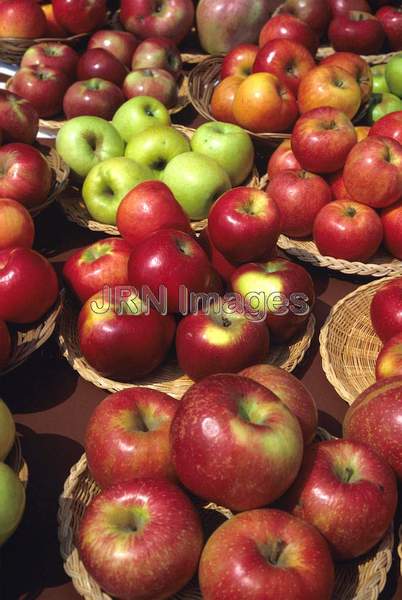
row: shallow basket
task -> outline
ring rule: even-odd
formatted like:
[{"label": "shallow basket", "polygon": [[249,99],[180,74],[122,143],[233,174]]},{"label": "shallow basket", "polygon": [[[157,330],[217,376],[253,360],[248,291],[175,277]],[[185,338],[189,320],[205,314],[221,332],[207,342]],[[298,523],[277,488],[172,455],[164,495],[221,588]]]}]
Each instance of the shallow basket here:
[{"label": "shallow basket", "polygon": [[82,33],[66,37],[52,37],[30,38],[0,38],[0,60],[1,60],[9,64],[19,64],[26,50],[35,44],[46,42],[54,43],[58,42],[69,45],[74,48],[80,47],[81,44],[89,38],[90,33]]},{"label": "shallow basket", "polygon": [[29,211],[33,218],[39,214],[57,199],[60,194],[66,189],[68,182],[70,170],[66,163],[62,159],[54,148],[40,147],[40,150],[50,166],[52,173],[52,181],[50,193],[46,200],[40,205],[30,208]]},{"label": "shallow basket", "polygon": [[[123,390],[133,386],[148,387],[167,393],[179,399],[194,382],[181,371],[175,359],[171,358],[146,378],[132,382],[121,382],[110,379],[103,376],[90,366],[81,353],[78,340],[77,326],[78,312],[79,308],[71,297],[67,296],[64,303],[64,308],[60,319],[59,336],[59,345],[63,355],[82,378],[103,389],[113,392]],[[290,344],[275,345],[271,347],[267,362],[285,369],[290,372],[300,363],[311,343],[314,334],[315,324],[315,318],[311,313],[305,331],[293,339]]]},{"label": "shallow basket", "polygon": [[14,444],[11,450],[6,459],[6,462],[18,476],[22,484],[26,487],[28,482],[28,467],[22,455],[22,451],[20,441],[20,436],[17,432]]},{"label": "shallow basket", "polygon": [[[111,600],[110,596],[103,592],[96,582],[89,574],[80,559],[75,544],[75,540],[82,517],[86,508],[94,497],[99,493],[99,489],[89,473],[85,453],[78,462],[72,468],[59,500],[58,521],[58,533],[61,555],[64,562],[64,569],[71,578],[76,591],[87,600]],[[336,566],[336,574],[335,589],[331,600],[376,600],[385,585],[387,574],[392,564],[393,530],[391,526],[387,533],[377,547],[362,559]],[[171,600],[202,600],[202,596],[197,582],[193,580],[183,590],[176,594]],[[202,508],[202,522],[208,519],[208,513],[218,511],[219,517],[232,518],[232,513],[228,510],[211,503]],[[327,432],[319,427],[316,438],[323,440],[332,438]],[[214,530],[220,522],[215,522],[214,527],[208,529]]]},{"label": "shallow basket", "polygon": [[[73,195],[75,196],[60,199],[60,204],[68,220],[93,231],[106,233],[108,235],[114,235],[119,236],[120,234],[116,226],[101,223],[92,219],[80,194]],[[244,184],[250,187],[260,188],[260,181],[257,169],[254,167],[252,172]],[[191,139],[195,131],[195,129],[176,124],[173,127]],[[192,221],[191,226],[194,231],[202,231],[207,225],[207,219],[196,221]]]},{"label": "shallow basket", "polygon": [[0,372],[0,377],[13,370],[19,366],[29,358],[31,354],[41,347],[50,337],[54,331],[57,319],[61,311],[63,302],[63,292],[61,292],[55,304],[46,314],[43,318],[34,324],[22,325],[9,325],[12,341],[12,351],[10,359],[6,368]]},{"label": "shallow basket", "polygon": [[337,302],[330,312],[320,334],[320,349],[323,369],[329,381],[342,399],[349,404],[353,403],[357,396],[375,382],[375,365],[377,357],[382,347],[382,343],[375,333],[370,321],[370,307],[373,296],[379,289],[394,278],[384,278],[360,287]]}]

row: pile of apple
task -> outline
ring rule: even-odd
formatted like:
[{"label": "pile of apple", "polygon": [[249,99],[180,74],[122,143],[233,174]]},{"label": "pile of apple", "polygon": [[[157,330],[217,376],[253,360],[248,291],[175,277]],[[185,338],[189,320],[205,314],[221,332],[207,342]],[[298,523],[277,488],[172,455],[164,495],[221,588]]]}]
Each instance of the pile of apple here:
[{"label": "pile of apple", "polygon": [[371,68],[373,76],[373,92],[378,95],[375,95],[369,113],[372,122],[375,122],[385,115],[393,112],[402,111],[402,53],[396,55],[386,64],[378,65]]},{"label": "pile of apple", "polygon": [[[401,412],[402,378],[390,380],[388,386],[369,388],[348,411],[344,425],[345,439],[314,442],[318,415],[313,397],[300,381],[286,371],[267,365],[255,365],[237,374],[215,374],[195,383],[179,402],[166,394],[147,388],[133,388],[107,396],[93,412],[86,430],[85,447],[89,470],[102,491],[88,505],[78,529],[77,548],[86,569],[105,592],[116,598],[136,600],[172,597],[197,574],[204,600],[237,600],[264,598],[270,589],[276,600],[331,600],[334,584],[334,561],[354,560],[375,547],[391,523],[397,504],[396,474],[402,477]],[[200,521],[201,504],[212,502],[237,514],[217,528],[205,544]]]},{"label": "pile of apple", "polygon": [[376,379],[380,380],[402,375],[402,346],[401,342],[402,338],[402,278],[397,277],[383,286],[377,291],[372,300],[370,308],[371,323],[375,332],[382,342],[383,347],[378,356],[376,362]]}]

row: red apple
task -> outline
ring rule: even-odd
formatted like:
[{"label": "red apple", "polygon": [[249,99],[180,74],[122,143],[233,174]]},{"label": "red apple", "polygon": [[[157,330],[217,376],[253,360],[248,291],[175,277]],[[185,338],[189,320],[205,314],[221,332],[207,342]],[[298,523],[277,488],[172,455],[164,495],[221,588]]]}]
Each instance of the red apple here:
[{"label": "red apple", "polygon": [[331,17],[331,12],[327,0],[286,0],[286,2],[281,6],[280,13],[290,14],[300,19],[306,23],[321,36],[322,34],[326,33]]},{"label": "red apple", "polygon": [[398,259],[402,259],[402,198],[400,201],[383,210],[381,213],[381,217],[384,234],[384,244],[389,253]]},{"label": "red apple", "polygon": [[117,213],[117,226],[122,237],[133,247],[144,240],[154,232],[163,229],[175,229],[189,234],[192,232],[189,220],[181,206],[176,200],[168,187],[160,181],[146,181],[138,185],[125,196],[119,206]]},{"label": "red apple", "polygon": [[379,380],[398,376],[398,377],[402,376],[402,334],[399,333],[387,341],[384,345],[377,358],[375,367],[376,379]]},{"label": "red apple", "polygon": [[376,14],[377,19],[379,20],[384,30],[391,49],[395,51],[402,50],[402,8],[394,6],[383,6]]},{"label": "red apple", "polygon": [[304,169],[318,173],[331,173],[343,168],[350,151],[357,142],[357,136],[353,125],[349,118],[341,111],[330,107],[314,108],[304,113],[297,121],[292,133],[291,144],[294,155]]},{"label": "red apple", "polygon": [[268,42],[260,49],[255,59],[253,70],[254,73],[263,72],[267,72],[277,76],[292,92],[296,94],[301,80],[305,74],[315,66],[315,62],[310,52],[302,45],[289,39],[275,39]]},{"label": "red apple", "polygon": [[208,227],[210,238],[214,246],[230,261],[236,263],[249,262],[271,257],[276,245],[280,231],[280,213],[275,203],[264,191],[249,187],[238,187],[224,193],[213,205],[208,216]]},{"label": "red apple", "polygon": [[222,80],[214,89],[211,99],[210,109],[211,113],[215,120],[236,124],[236,120],[233,113],[233,103],[238,89],[245,78],[240,76],[236,76],[229,76]]},{"label": "red apple", "polygon": [[33,144],[37,136],[39,125],[39,117],[37,111],[29,101],[7,90],[0,90],[0,129],[3,143],[18,142],[29,144]]},{"label": "red apple", "polygon": [[354,200],[376,208],[382,208],[390,205],[402,197],[402,146],[393,139],[379,136],[369,136],[354,146],[345,163],[343,179],[347,190]]},{"label": "red apple", "polygon": [[0,38],[32,38],[43,37],[46,31],[46,19],[39,3],[31,0],[3,0],[0,4]]},{"label": "red apple", "polygon": [[349,13],[349,11],[355,10],[357,11],[370,12],[370,6],[366,0],[328,0],[333,16],[344,15]]},{"label": "red apple", "polygon": [[77,76],[78,80],[86,80],[94,77],[103,79],[114,83],[119,86],[121,86],[127,73],[127,68],[116,58],[109,52],[102,48],[94,48],[88,50],[82,54],[78,62],[77,69]]},{"label": "red apple", "polygon": [[45,201],[50,191],[52,176],[50,167],[46,160],[38,150],[26,144],[16,143],[11,143],[0,148],[0,198],[11,198],[30,208],[40,205]]},{"label": "red apple", "polygon": [[169,72],[177,79],[182,71],[182,62],[180,53],[173,41],[167,38],[153,38],[151,37],[141,42],[135,51],[132,57],[131,66],[131,70],[142,69],[162,69]]},{"label": "red apple", "polygon": [[328,33],[330,41],[336,51],[343,51],[352,52],[365,55],[376,54],[381,51],[385,37],[384,30],[380,21],[370,13],[366,12],[352,10],[345,14],[337,16],[334,18],[329,27]]},{"label": "red apple", "polygon": [[21,63],[21,67],[26,67],[39,66],[47,68],[57,69],[63,71],[73,80],[75,79],[77,65],[79,58],[78,54],[71,46],[57,42],[43,42],[34,45],[27,49],[22,58]]},{"label": "red apple", "polygon": [[202,597],[209,600],[245,600],[245,598],[260,600],[268,598],[267,593],[276,600],[330,600],[334,586],[334,568],[329,550],[325,541],[314,527],[282,511],[271,509],[262,509],[239,514],[227,521],[215,531],[209,539],[202,553],[199,571],[199,577]]},{"label": "red apple", "polygon": [[380,136],[393,138],[397,142],[402,145],[402,111],[395,111],[397,112],[390,113],[384,116],[374,123],[371,127],[369,132],[369,136]]},{"label": "red apple", "polygon": [[314,220],[319,211],[332,200],[331,190],[323,178],[318,175],[302,170],[288,170],[281,172],[274,176],[267,187],[267,193],[277,205],[280,213],[280,232],[291,237],[304,237],[312,234]]},{"label": "red apple", "polygon": [[241,266],[232,274],[231,281],[232,289],[243,296],[248,304],[256,311],[266,315],[266,321],[273,339],[281,343],[287,341],[303,329],[309,316],[315,301],[314,284],[308,272],[301,266],[283,258],[277,258],[264,263],[251,263]]},{"label": "red apple", "polygon": [[139,96],[149,96],[155,98],[169,108],[175,105],[177,101],[177,96],[178,92],[175,78],[169,72],[162,69],[137,69],[127,74],[123,84],[123,91],[127,99]]},{"label": "red apple", "polygon": [[38,253],[28,248],[18,247],[4,250],[0,252],[0,319],[15,323],[30,323],[39,320],[55,302],[58,294],[58,285],[56,273],[49,261]]},{"label": "red apple", "polygon": [[133,54],[139,43],[135,36],[129,32],[113,30],[99,30],[92,34],[92,35],[88,42],[87,49],[101,48],[106,50],[127,67],[130,67]]},{"label": "red apple", "polygon": [[134,33],[143,39],[151,37],[164,37],[174,40],[178,45],[190,30],[192,26],[194,18],[194,6],[192,0],[122,0],[120,18],[122,24],[125,29]]},{"label": "red apple", "polygon": [[235,76],[246,77],[251,74],[254,62],[259,49],[255,44],[240,44],[227,53],[223,61],[220,74],[221,80],[229,76]]},{"label": "red apple", "polygon": [[195,575],[203,543],[203,535],[198,515],[189,500],[181,490],[165,479],[136,479],[131,482],[110,487],[95,497],[87,509],[80,523],[77,544],[80,557],[89,573],[107,594],[115,597],[148,600],[172,597]]},{"label": "red apple", "polygon": [[98,78],[94,78],[84,81],[78,81],[72,84],[66,92],[63,101],[63,110],[68,120],[77,116],[87,115],[96,116],[110,121],[119,107],[125,102],[125,98],[120,88],[115,83]]},{"label": "red apple", "polygon": [[201,231],[198,240],[201,245],[208,256],[213,267],[222,279],[227,283],[229,282],[232,275],[237,267],[223,256],[217,249],[212,242],[209,233],[208,227],[207,227]]},{"label": "red apple", "polygon": [[79,249],[70,256],[64,265],[63,276],[66,281],[79,299],[83,303],[105,286],[111,287],[128,285],[128,264],[131,248],[127,242],[116,237],[100,240],[84,248]]},{"label": "red apple", "polygon": [[106,17],[106,0],[52,0],[53,9],[56,20],[64,29],[73,34],[85,33],[101,27],[105,23]]},{"label": "red apple", "polygon": [[190,313],[181,320],[178,326],[176,336],[176,350],[179,366],[190,378],[196,381],[217,373],[235,373],[246,367],[267,360],[269,348],[269,333],[264,321],[253,320],[254,315],[230,300],[214,299],[208,298],[200,310],[195,307],[190,307]]},{"label": "red apple", "polygon": [[240,372],[240,375],[247,377],[266,387],[280,399],[298,419],[303,435],[305,445],[311,443],[316,433],[318,421],[317,407],[313,397],[309,391],[300,380],[290,373],[283,369],[272,365],[264,364],[257,364],[247,368]]},{"label": "red apple", "polygon": [[353,52],[336,52],[323,59],[320,64],[323,65],[334,65],[342,68],[353,76],[360,87],[361,95],[361,100],[363,103],[369,100],[372,92],[373,82],[373,76],[369,64],[359,55]]},{"label": "red apple", "polygon": [[138,478],[164,477],[174,479],[174,470],[171,462],[170,435],[170,426],[179,404],[177,400],[166,394],[150,388],[134,387],[107,396],[97,407],[90,417],[85,436],[85,450],[89,468],[93,477],[100,487],[104,488]]},{"label": "red apple", "polygon": [[65,72],[54,68],[45,68],[41,66],[23,67],[12,77],[7,86],[10,91],[17,94],[31,102],[40,117],[44,118],[54,116],[62,111],[62,107],[63,97],[70,84],[70,78]]},{"label": "red apple", "polygon": [[144,377],[156,369],[164,360],[174,338],[175,324],[173,317],[162,314],[153,308],[148,308],[141,291],[129,286],[117,286],[102,290],[87,300],[80,312],[78,326],[79,343],[83,355],[90,365],[104,376],[122,380],[134,380]]},{"label": "red apple", "polygon": [[334,200],[348,200],[353,202],[351,196],[347,191],[343,179],[343,169],[338,171],[327,176],[326,179],[330,187],[332,194]]},{"label": "red apple", "polygon": [[269,179],[271,179],[278,173],[284,170],[294,169],[298,170],[302,167],[294,155],[291,146],[291,139],[285,139],[276,149],[271,155],[268,161],[267,170]]},{"label": "red apple", "polygon": [[18,202],[12,199],[0,198],[0,250],[19,246],[22,247],[31,248],[33,243],[35,232],[34,224],[31,216],[27,210]]},{"label": "red apple", "polygon": [[351,261],[358,261],[365,262],[376,253],[381,243],[383,233],[381,220],[376,212],[368,206],[349,200],[338,200],[328,204],[318,214],[315,220],[313,232],[314,240],[320,253],[324,256],[331,256],[335,258]]},{"label": "red apple", "polygon": [[306,23],[300,19],[288,14],[281,14],[270,18],[261,30],[259,38],[259,46],[262,47],[268,42],[274,39],[281,38],[289,39],[306,47],[314,56],[317,50],[319,43],[319,39],[315,31]]},{"label": "red apple", "polygon": [[371,322],[376,333],[383,343],[387,342],[393,336],[402,332],[402,278],[398,277],[381,287],[375,294],[372,300],[370,310]]},{"label": "red apple", "polygon": [[4,321],[0,320],[0,373],[7,366],[11,353],[11,339],[9,331],[7,326]]},{"label": "red apple", "polygon": [[136,245],[131,255],[128,268],[130,284],[139,289],[143,286],[147,286],[155,296],[159,297],[160,286],[166,298],[168,312],[180,312],[188,294],[205,292],[209,281],[210,265],[206,254],[196,241],[186,233],[171,229],[162,229],[155,232]]},{"label": "red apple", "polygon": [[184,395],[172,423],[171,436],[173,462],[180,481],[196,495],[237,511],[241,511],[266,505],[281,496],[294,480],[300,467],[303,451],[303,441],[299,422],[280,399],[263,386],[250,379],[232,374],[221,374],[208,377],[193,385]]},{"label": "red apple", "polygon": [[50,3],[45,4],[41,4],[42,11],[44,12],[46,19],[46,35],[50,37],[67,37],[68,33],[57,21],[54,15],[53,5]]},{"label": "red apple", "polygon": [[402,438],[402,377],[394,377],[376,383],[360,394],[349,408],[346,414],[343,424],[343,435],[348,439],[367,444],[385,460],[390,464],[399,479],[402,479],[402,447],[400,442]]},{"label": "red apple", "polygon": [[332,553],[337,560],[349,560],[362,555],[375,546],[383,536],[391,523],[397,504],[397,492],[395,476],[385,461],[365,444],[349,440],[331,440],[314,444],[306,449],[301,470],[294,484],[288,493],[285,503],[294,515],[303,519],[316,527],[329,543]]}]

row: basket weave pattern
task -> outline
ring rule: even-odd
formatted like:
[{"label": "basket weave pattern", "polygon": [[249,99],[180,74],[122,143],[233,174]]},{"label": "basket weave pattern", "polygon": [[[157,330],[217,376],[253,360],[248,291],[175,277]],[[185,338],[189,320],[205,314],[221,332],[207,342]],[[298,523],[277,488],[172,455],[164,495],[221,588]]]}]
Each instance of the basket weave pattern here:
[{"label": "basket weave pattern", "polygon": [[26,50],[35,44],[42,43],[52,43],[59,42],[75,48],[88,38],[90,34],[86,33],[79,34],[67,37],[45,37],[32,39],[30,38],[0,38],[0,59],[9,64],[19,64]]},{"label": "basket weave pattern", "polygon": [[66,189],[70,172],[69,168],[54,148],[39,148],[46,159],[52,171],[52,183],[50,193],[48,197],[41,205],[33,207],[29,211],[32,217],[35,217],[56,200],[59,195]]}]

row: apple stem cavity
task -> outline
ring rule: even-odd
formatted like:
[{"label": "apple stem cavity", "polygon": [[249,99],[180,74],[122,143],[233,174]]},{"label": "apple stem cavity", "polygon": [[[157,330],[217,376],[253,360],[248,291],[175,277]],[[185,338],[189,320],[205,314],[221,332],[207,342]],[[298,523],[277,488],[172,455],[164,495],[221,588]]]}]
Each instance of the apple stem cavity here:
[{"label": "apple stem cavity", "polygon": [[345,216],[350,217],[354,217],[356,214],[356,209],[354,207],[350,206],[346,208],[345,212]]},{"label": "apple stem cavity", "polygon": [[267,562],[273,566],[278,566],[282,555],[287,545],[285,541],[279,539],[272,543],[268,543],[260,546],[259,549],[261,554]]}]

